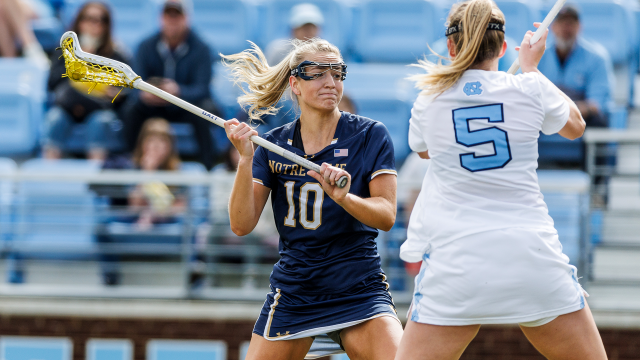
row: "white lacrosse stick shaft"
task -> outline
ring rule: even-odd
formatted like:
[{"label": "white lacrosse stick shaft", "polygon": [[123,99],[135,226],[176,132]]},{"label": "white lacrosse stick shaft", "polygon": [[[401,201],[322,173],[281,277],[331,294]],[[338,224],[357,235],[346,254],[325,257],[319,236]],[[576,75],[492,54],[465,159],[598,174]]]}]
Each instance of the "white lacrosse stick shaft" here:
[{"label": "white lacrosse stick shaft", "polygon": [[[564,5],[567,0],[557,0],[557,1],[552,8],[545,18],[540,26],[535,32],[530,41],[530,45],[537,43],[543,35]],[[518,70],[520,66],[519,57],[518,57],[511,66],[508,71],[509,74],[515,74]]]},{"label": "white lacrosse stick shaft", "polygon": [[[133,86],[140,90],[148,92],[161,98],[196,115],[217,125],[224,128],[224,120],[202,109],[141,80],[139,79],[134,82]],[[320,174],[320,165],[314,163],[296,154],[270,142],[258,136],[253,135],[250,139],[254,143],[267,149],[283,157],[292,161],[297,164]],[[347,185],[348,180],[347,176],[343,176],[335,182],[338,187],[342,188]]]}]

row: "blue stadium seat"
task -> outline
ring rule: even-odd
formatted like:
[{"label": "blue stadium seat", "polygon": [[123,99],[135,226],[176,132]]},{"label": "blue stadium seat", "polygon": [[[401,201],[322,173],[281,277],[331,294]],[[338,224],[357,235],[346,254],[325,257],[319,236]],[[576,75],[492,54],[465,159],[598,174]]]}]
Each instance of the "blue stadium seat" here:
[{"label": "blue stadium seat", "polygon": [[73,353],[73,346],[72,342],[69,338],[51,337],[18,337],[4,336],[0,338],[0,359],[7,360],[31,360],[35,359],[42,360],[71,360]]},{"label": "blue stadium seat", "polygon": [[48,18],[36,19],[31,22],[31,26],[38,41],[46,52],[50,52],[59,47],[60,38],[64,32],[64,27],[59,19],[53,17]]},{"label": "blue stadium seat", "polygon": [[249,341],[245,341],[241,343],[240,347],[240,351],[239,360],[245,360],[248,350],[250,342]]},{"label": "blue stadium seat", "polygon": [[[150,35],[159,28],[159,20],[160,10],[157,3],[153,0],[105,0],[112,12],[112,27],[114,38],[121,43],[132,52],[135,52],[139,43],[146,37]],[[63,23],[69,28],[74,20],[80,7],[89,0],[66,0],[61,16]]]},{"label": "blue stadium seat", "polygon": [[635,16],[632,11],[619,2],[600,0],[578,0],[577,4],[580,14],[582,36],[588,39],[598,42],[606,48],[609,53],[614,64],[620,64],[628,62],[632,57],[636,56],[638,46],[637,42],[638,36]]},{"label": "blue stadium seat", "polygon": [[588,212],[589,198],[588,194],[590,181],[589,175],[581,171],[569,170],[539,170],[537,173],[544,200],[548,207],[550,215],[554,221],[554,225],[558,232],[559,238],[563,248],[563,252],[569,257],[572,264],[577,265],[580,260],[580,241]]},{"label": "blue stadium seat", "polygon": [[255,7],[245,1],[239,0],[193,0],[194,12],[192,19],[192,24],[202,38],[211,46],[215,53],[213,54],[216,58],[219,53],[226,54],[231,54],[239,52],[249,47],[247,40],[257,41],[257,11]]},{"label": "blue stadium seat", "polygon": [[[304,2],[317,5],[323,13],[324,21],[322,28],[321,37],[327,40],[338,47],[344,53],[349,43],[351,13],[345,5],[339,1],[335,0],[305,0]],[[291,38],[291,30],[289,25],[290,9],[301,1],[296,0],[272,0],[266,3],[266,15],[260,18],[267,23],[261,24],[263,31],[260,45],[265,46],[274,40],[284,38]]]},{"label": "blue stadium seat", "polygon": [[151,340],[147,343],[146,360],[182,360],[186,359],[193,360],[226,360],[227,347],[225,342],[221,341],[187,340]]},{"label": "blue stadium seat", "polygon": [[133,345],[130,340],[110,339],[89,339],[86,344],[86,360],[133,360]]},{"label": "blue stadium seat", "polygon": [[237,99],[242,93],[241,89],[233,83],[230,72],[227,67],[223,66],[221,62],[215,62],[213,66],[213,71],[214,77],[211,82],[210,87],[211,92],[216,103],[220,108],[225,119],[236,117],[240,108]]},{"label": "blue stadium seat", "polygon": [[390,133],[394,147],[396,162],[397,167],[409,153],[410,149],[408,143],[408,133],[411,108],[413,104],[412,102],[391,97],[386,98],[361,96],[353,93],[352,98],[358,109],[358,114],[381,122],[386,126]]},{"label": "blue stadium seat", "polygon": [[48,70],[39,69],[30,60],[21,58],[17,59],[0,58],[0,106],[0,155],[30,155],[36,146],[39,129],[43,116],[46,94],[45,90]]},{"label": "blue stadium seat", "polygon": [[[32,103],[34,99],[14,88],[3,87],[0,91],[0,130],[0,154],[6,155],[27,154],[31,152],[36,146],[36,142],[37,126],[39,119],[34,111],[36,106]],[[42,116],[42,108],[38,113]],[[40,106],[44,105],[41,102]]]},{"label": "blue stadium seat", "polygon": [[[17,248],[26,250],[29,256],[51,258],[86,257],[86,253],[70,255],[78,250],[89,252],[95,250],[94,229],[96,218],[95,203],[96,197],[86,182],[25,181],[18,184],[18,189],[16,199],[16,211],[17,211],[14,240],[14,244]],[[82,175],[97,173],[100,169],[100,163],[83,160],[60,160],[50,161],[42,159],[31,159],[22,164],[21,171],[26,174],[35,173],[44,173],[75,174]],[[65,249],[69,249],[69,253],[59,252]]]},{"label": "blue stadium seat", "polygon": [[535,31],[533,24],[535,22],[542,22],[546,13],[543,15],[537,1],[511,0],[498,0],[496,3],[505,16],[506,30],[506,35],[517,42],[514,44],[509,43],[510,46],[515,45],[519,45],[527,31],[530,30]]},{"label": "blue stadium seat", "polygon": [[547,135],[541,133],[538,142],[539,162],[552,161],[583,162],[584,156],[584,149],[582,139],[570,140],[565,138],[559,135],[560,134]]},{"label": "blue stadium seat", "polygon": [[347,69],[348,73],[347,77],[344,83],[344,93],[350,96],[389,96],[414,101],[420,91],[414,87],[414,82],[407,79],[408,75],[409,76],[425,72],[420,68],[397,64],[382,64],[357,63],[353,64],[349,64]]},{"label": "blue stadium seat", "polygon": [[[13,229],[12,225],[14,193],[14,183],[9,180],[0,180],[0,243],[3,248],[12,239]],[[12,159],[6,158],[0,158],[0,173],[7,175],[11,175],[15,173],[17,169],[17,165]]]},{"label": "blue stadium seat", "polygon": [[398,0],[393,2],[384,0],[365,0],[361,6],[359,23],[354,44],[354,50],[358,57],[366,62],[414,62],[428,53],[427,43],[431,43],[443,36],[445,19],[441,8],[436,2],[421,0]]}]

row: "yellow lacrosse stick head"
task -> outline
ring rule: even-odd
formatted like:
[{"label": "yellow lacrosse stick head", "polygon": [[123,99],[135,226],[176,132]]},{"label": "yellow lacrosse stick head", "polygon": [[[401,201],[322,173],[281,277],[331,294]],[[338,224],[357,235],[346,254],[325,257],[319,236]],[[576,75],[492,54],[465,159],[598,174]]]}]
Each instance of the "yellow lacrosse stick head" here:
[{"label": "yellow lacrosse stick head", "polygon": [[60,41],[60,45],[65,63],[66,72],[62,77],[67,77],[74,81],[91,83],[96,84],[105,84],[120,87],[125,87],[134,88],[136,81],[141,78],[126,64],[104,57],[84,52],[81,49],[76,33],[71,31],[64,33]]}]

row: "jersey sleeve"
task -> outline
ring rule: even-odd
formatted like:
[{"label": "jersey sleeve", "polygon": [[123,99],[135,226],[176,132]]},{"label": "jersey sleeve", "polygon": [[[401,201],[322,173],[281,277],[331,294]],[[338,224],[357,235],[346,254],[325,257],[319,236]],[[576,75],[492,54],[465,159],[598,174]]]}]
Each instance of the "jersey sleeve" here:
[{"label": "jersey sleeve", "polygon": [[411,115],[409,127],[409,145],[412,151],[419,152],[423,152],[428,150],[428,147],[420,126],[420,123],[424,116],[426,112],[426,107],[423,100],[421,95],[415,103],[411,111]]},{"label": "jersey sleeve", "polygon": [[269,167],[268,150],[260,146],[256,150],[254,156],[252,169],[253,175],[253,182],[260,184],[269,188],[273,187],[272,186],[271,181],[271,173]]},{"label": "jersey sleeve", "polygon": [[569,105],[559,92],[555,85],[552,84],[545,76],[538,74],[541,93],[541,98],[544,114],[544,118],[541,130],[544,134],[548,135],[555,134],[563,128],[569,119],[570,111]]},{"label": "jersey sleeve", "polygon": [[367,172],[367,177],[369,181],[382,174],[390,174],[397,175],[395,164],[395,159],[393,143],[390,134],[384,124],[377,122],[372,126],[372,128],[368,135],[366,156],[365,161]]}]

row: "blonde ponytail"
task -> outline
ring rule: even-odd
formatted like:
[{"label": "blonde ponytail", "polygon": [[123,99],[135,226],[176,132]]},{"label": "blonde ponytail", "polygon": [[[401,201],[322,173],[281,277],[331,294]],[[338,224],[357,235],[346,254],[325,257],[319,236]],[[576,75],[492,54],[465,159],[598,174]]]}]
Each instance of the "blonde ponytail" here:
[{"label": "blonde ponytail", "polygon": [[[318,53],[334,53],[342,60],[341,54],[337,47],[324,40],[317,38],[306,40],[292,40],[293,49],[284,59],[274,66],[269,66],[263,53],[257,45],[250,41],[252,48],[233,55],[221,55],[223,65],[229,67],[235,84],[241,88],[244,94],[238,98],[238,103],[246,109],[250,120],[259,120],[262,116],[276,114],[279,109],[275,107],[289,87],[289,81],[291,70],[295,68],[303,61],[305,56]],[[292,100],[297,101],[297,97],[289,90]],[[247,88],[241,87],[242,83],[247,84]]]},{"label": "blonde ponytail", "polygon": [[499,55],[504,39],[504,33],[497,31],[487,31],[487,27],[490,22],[505,24],[504,15],[492,0],[471,0],[453,6],[448,19],[449,26],[462,25],[462,31],[449,36],[455,45],[455,55],[450,65],[442,65],[441,60],[437,64],[426,60],[419,60],[417,64],[411,65],[425,69],[427,74],[415,75],[409,78],[416,82],[416,86],[421,89],[427,94],[440,94],[455,85],[469,67],[481,63],[486,60],[494,58]]}]

